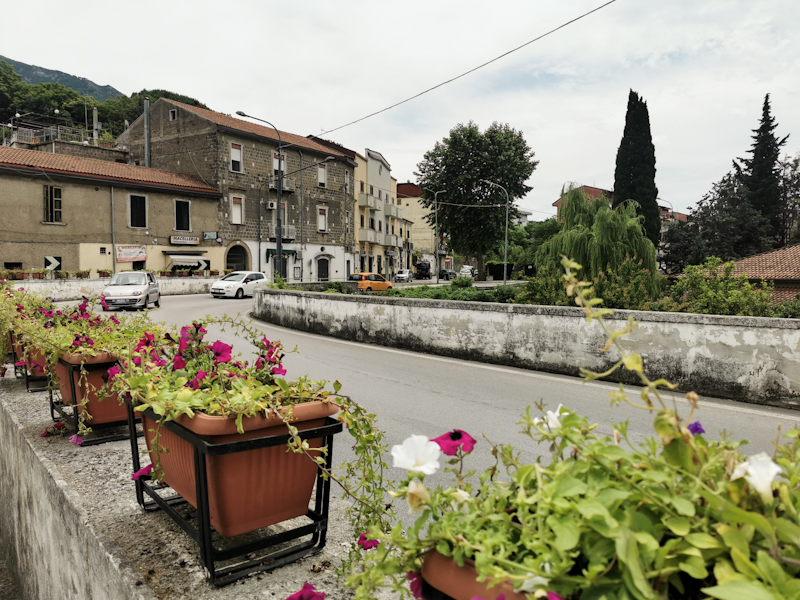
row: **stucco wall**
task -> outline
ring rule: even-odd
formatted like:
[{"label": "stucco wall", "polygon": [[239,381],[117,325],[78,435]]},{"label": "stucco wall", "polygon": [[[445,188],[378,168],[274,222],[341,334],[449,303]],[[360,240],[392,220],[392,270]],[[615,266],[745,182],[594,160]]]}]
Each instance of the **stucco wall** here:
[{"label": "stucco wall", "polygon": [[[23,287],[26,291],[53,298],[57,301],[78,300],[84,296],[90,298],[99,298],[102,291],[108,283],[108,279],[70,279],[66,280],[34,280],[18,281],[14,283],[13,287],[18,288]],[[179,278],[157,278],[161,294],[166,296],[171,295],[198,294],[209,293],[210,285],[220,277],[208,278],[193,277]]]},{"label": "stucco wall", "polygon": [[[253,315],[267,322],[324,335],[462,358],[578,376],[581,367],[604,372],[620,357],[615,351],[601,352],[606,340],[598,323],[587,323],[580,308],[552,307],[325,294],[263,288],[255,292]],[[607,320],[613,328],[623,328],[629,316],[639,321],[638,327],[621,341],[624,347],[643,356],[646,373],[652,380],[663,377],[680,385],[681,390],[757,403],[800,407],[800,320],[626,311],[617,311]],[[623,382],[637,383],[629,372],[619,371]]]}]

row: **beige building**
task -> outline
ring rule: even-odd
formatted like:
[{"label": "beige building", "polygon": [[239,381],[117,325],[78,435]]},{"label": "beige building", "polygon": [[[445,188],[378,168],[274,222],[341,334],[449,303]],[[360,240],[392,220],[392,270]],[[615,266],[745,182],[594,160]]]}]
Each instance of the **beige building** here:
[{"label": "beige building", "polygon": [[430,209],[424,207],[421,201],[423,191],[421,187],[415,184],[408,182],[398,184],[397,189],[398,197],[401,201],[405,217],[412,221],[414,225],[410,239],[412,252],[417,251],[419,262],[428,262],[431,266],[431,273],[434,278],[439,270],[453,268],[453,258],[452,254],[447,246],[445,237],[441,235],[438,247],[438,256],[435,252],[436,245],[435,238],[435,226],[428,223],[425,217],[432,213]]},{"label": "beige building", "polygon": [[186,175],[100,160],[2,146],[0,150],[0,267],[6,269],[91,270],[93,277],[98,269],[115,271],[133,269],[163,270],[178,265],[197,268],[224,269],[224,250],[217,241],[217,218],[220,195],[216,189]]}]

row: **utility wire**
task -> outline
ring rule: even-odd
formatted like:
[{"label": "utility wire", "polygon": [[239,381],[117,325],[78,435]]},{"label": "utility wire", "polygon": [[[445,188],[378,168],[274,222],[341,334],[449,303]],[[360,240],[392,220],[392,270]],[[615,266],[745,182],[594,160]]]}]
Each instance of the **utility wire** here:
[{"label": "utility wire", "polygon": [[463,73],[399,102],[338,127],[325,131],[321,132],[320,136],[329,134],[377,115],[392,109],[457,80],[507,56],[549,35],[598,11],[615,2],[617,0],[609,0],[608,2],[577,17],[525,43]]}]

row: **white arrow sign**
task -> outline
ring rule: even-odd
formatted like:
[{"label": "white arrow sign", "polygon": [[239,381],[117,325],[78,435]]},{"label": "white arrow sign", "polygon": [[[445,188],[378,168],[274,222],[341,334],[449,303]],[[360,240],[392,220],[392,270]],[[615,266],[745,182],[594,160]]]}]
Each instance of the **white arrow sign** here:
[{"label": "white arrow sign", "polygon": [[198,261],[198,265],[197,269],[200,270],[208,270],[210,265],[209,263],[210,262],[205,259],[199,259]]},{"label": "white arrow sign", "polygon": [[56,257],[50,256],[45,256],[45,268],[52,271],[56,269],[60,266],[60,261],[55,258]]}]

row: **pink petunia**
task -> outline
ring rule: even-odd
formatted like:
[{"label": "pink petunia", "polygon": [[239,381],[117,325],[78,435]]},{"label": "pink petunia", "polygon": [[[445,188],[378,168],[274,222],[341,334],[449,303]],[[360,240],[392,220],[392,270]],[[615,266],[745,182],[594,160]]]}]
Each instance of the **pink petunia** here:
[{"label": "pink petunia", "polygon": [[199,370],[195,378],[188,382],[187,386],[191,387],[196,390],[199,389],[201,381],[207,377],[207,373],[201,370]]},{"label": "pink petunia", "polygon": [[41,437],[48,437],[49,433],[49,429],[45,429],[43,433],[42,432]]},{"label": "pink petunia", "polygon": [[139,480],[140,476],[149,475],[153,469],[153,465],[151,464],[144,467],[132,474],[131,480],[135,481]]},{"label": "pink petunia", "polygon": [[232,347],[220,341],[216,341],[211,347],[211,352],[214,354],[216,362],[221,363],[228,363],[231,359],[231,355]]},{"label": "pink petunia", "polygon": [[446,455],[451,456],[455,455],[458,449],[461,448],[465,454],[473,451],[476,440],[463,430],[455,429],[432,440],[439,445],[442,451]]},{"label": "pink petunia", "polygon": [[270,370],[271,374],[276,375],[284,376],[287,372],[285,368],[281,365],[280,364],[275,366]]},{"label": "pink petunia", "polygon": [[422,598],[422,579],[419,573],[412,572],[408,572],[407,576],[409,583],[410,589],[414,598]]},{"label": "pink petunia", "polygon": [[357,542],[360,547],[365,550],[369,550],[380,545],[380,541],[376,540],[370,540],[367,538],[365,533],[361,533],[359,537]]},{"label": "pink petunia", "polygon": [[76,445],[81,445],[85,442],[84,441],[78,434],[73,434],[69,439],[69,441]]},{"label": "pink petunia", "polygon": [[173,369],[176,370],[184,369],[186,367],[186,363],[182,356],[179,354],[173,358]]},{"label": "pink petunia", "polygon": [[62,429],[66,428],[66,427],[65,423],[58,421],[60,422],[55,422],[53,426],[54,429]]},{"label": "pink petunia", "polygon": [[[554,592],[548,590],[547,595],[548,600],[564,600],[561,596]],[[499,597],[498,600],[500,600]]]},{"label": "pink petunia", "polygon": [[287,597],[286,600],[325,600],[325,592],[317,592],[312,584],[306,582],[301,590]]}]

